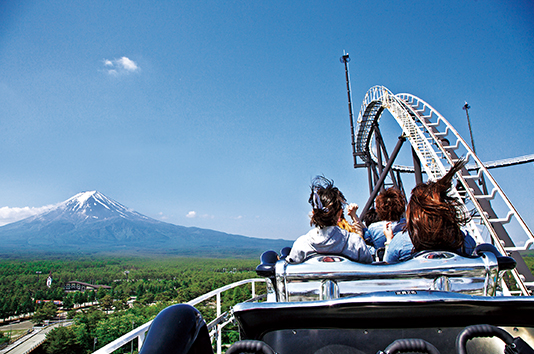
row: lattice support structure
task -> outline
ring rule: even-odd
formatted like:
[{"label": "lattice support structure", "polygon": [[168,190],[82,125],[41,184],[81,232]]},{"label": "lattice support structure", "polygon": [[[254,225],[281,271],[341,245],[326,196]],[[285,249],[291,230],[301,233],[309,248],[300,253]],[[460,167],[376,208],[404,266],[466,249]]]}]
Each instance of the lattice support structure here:
[{"label": "lattice support structure", "polygon": [[[529,292],[525,284],[534,285],[534,277],[517,251],[528,249],[534,242],[533,234],[496,181],[471,148],[448,121],[432,107],[420,98],[406,93],[394,94],[383,86],[375,86],[367,92],[359,113],[356,130],[355,155],[364,161],[367,166],[376,165],[378,159],[371,148],[374,134],[379,134],[378,124],[384,110],[387,109],[401,128],[421,163],[421,167],[431,181],[438,179],[461,157],[468,160],[471,165],[469,169],[465,168],[456,175],[460,187],[453,189],[454,196],[461,200],[467,210],[471,210],[475,216],[467,227],[469,232],[480,242],[491,242],[504,254],[511,254],[518,263],[518,267],[512,273],[520,293],[526,296]],[[511,233],[504,227],[514,220],[514,228]],[[414,168],[404,168],[405,172],[411,172]],[[485,188],[479,188],[483,181]],[[397,170],[404,169],[396,165]],[[484,192],[487,186],[489,192]]]}]

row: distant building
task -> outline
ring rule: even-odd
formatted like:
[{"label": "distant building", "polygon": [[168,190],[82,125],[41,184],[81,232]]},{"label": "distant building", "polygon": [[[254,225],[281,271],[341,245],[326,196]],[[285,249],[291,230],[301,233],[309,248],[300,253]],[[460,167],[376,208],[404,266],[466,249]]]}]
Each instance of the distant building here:
[{"label": "distant building", "polygon": [[35,300],[36,305],[37,304],[49,302],[53,302],[54,304],[59,306],[63,305],[63,302],[60,300]]},{"label": "distant building", "polygon": [[111,287],[106,285],[98,285],[77,281],[70,281],[64,286],[65,292],[70,292],[79,291],[83,292],[86,290],[91,290],[96,291],[100,288],[109,289],[111,289]]}]

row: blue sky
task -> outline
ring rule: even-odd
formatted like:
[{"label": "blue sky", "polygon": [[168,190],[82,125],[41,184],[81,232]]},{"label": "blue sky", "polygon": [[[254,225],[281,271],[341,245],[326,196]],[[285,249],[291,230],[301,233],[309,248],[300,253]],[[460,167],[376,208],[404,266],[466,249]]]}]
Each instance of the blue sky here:
[{"label": "blue sky", "polygon": [[[534,153],[534,119],[530,104],[534,95],[534,6],[531,1],[334,1],[193,1],[84,1],[21,1],[0,3],[0,224],[39,211],[41,207],[61,202],[82,191],[96,190],[147,216],[172,223],[258,237],[294,239],[309,230],[308,186],[315,175],[322,174],[334,180],[349,201],[364,205],[368,196],[367,171],[353,169],[344,70],[339,58],[345,49],[351,56],[350,68],[355,115],[368,88],[382,84],[395,93],[407,92],[422,98],[436,109],[469,141],[463,102],[468,100],[477,153],[484,162]],[[533,163],[491,171],[530,227],[534,228]]]}]

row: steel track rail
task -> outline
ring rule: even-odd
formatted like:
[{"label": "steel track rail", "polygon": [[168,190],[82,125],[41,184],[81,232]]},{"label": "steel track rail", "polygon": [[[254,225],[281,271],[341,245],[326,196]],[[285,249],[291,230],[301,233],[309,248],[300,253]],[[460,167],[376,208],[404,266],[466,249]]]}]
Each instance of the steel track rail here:
[{"label": "steel track rail", "polygon": [[[473,165],[456,174],[463,188],[463,198],[455,188],[454,195],[463,202],[467,212],[468,204],[472,204],[480,221],[480,225],[490,236],[492,241],[503,254],[528,249],[534,242],[534,236],[515,208],[486,167],[449,122],[430,105],[416,96],[405,93],[395,95],[384,86],[375,86],[367,92],[361,107],[357,123],[356,155],[366,162],[374,157],[370,148],[373,136],[384,109],[388,110],[400,126],[420,160],[423,168],[430,180],[436,180],[448,170],[461,155]],[[523,236],[511,238],[504,228],[504,224],[510,222],[512,218],[518,222],[523,232]],[[516,269],[513,273],[517,285],[525,296],[529,293],[522,279],[526,274],[520,275]],[[482,238],[479,226],[472,220],[468,229],[480,243]],[[497,197],[505,207],[498,217],[489,202]],[[491,190],[489,194],[483,193],[477,185],[475,181],[483,181],[489,185]],[[529,157],[516,159],[513,163],[525,163]],[[476,170],[477,174],[471,175],[469,170]],[[405,172],[409,172],[405,166],[400,166]],[[518,247],[516,243],[524,242],[523,246]]]}]

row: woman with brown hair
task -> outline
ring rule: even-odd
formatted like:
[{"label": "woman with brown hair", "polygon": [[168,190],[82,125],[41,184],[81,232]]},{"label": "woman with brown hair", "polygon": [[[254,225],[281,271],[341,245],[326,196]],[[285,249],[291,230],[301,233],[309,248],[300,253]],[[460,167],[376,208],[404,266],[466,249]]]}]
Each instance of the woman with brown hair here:
[{"label": "woman with brown hair", "polygon": [[374,248],[374,250],[384,247],[386,241],[386,237],[384,233],[384,227],[386,223],[390,223],[394,235],[399,232],[401,232],[405,224],[405,220],[403,216],[405,212],[406,200],[403,192],[397,188],[391,187],[381,192],[376,199],[376,212],[380,221],[370,224],[365,231],[364,236],[365,241]]},{"label": "woman with brown hair", "polygon": [[334,187],[333,182],[321,176],[317,176],[313,181],[311,187],[311,193],[308,201],[312,206],[312,211],[310,225],[315,227],[306,234],[298,238],[294,243],[288,258],[292,262],[298,263],[303,261],[309,256],[315,253],[324,254],[335,254],[344,256],[354,261],[364,263],[371,263],[372,259],[371,255],[360,233],[352,233],[337,226],[337,224],[343,214],[343,209],[346,203],[346,199],[338,188]]},{"label": "woman with brown hair", "polygon": [[394,237],[390,225],[386,225],[384,232],[388,240],[384,260],[389,263],[394,263],[408,259],[415,253],[426,250],[438,250],[451,251],[470,256],[476,246],[476,242],[469,234],[462,232],[461,227],[467,223],[470,219],[459,201],[450,195],[453,175],[465,166],[466,160],[459,160],[443,177],[436,181],[431,181],[418,185],[412,190],[411,197],[406,210],[406,225],[403,232],[398,234]]}]

